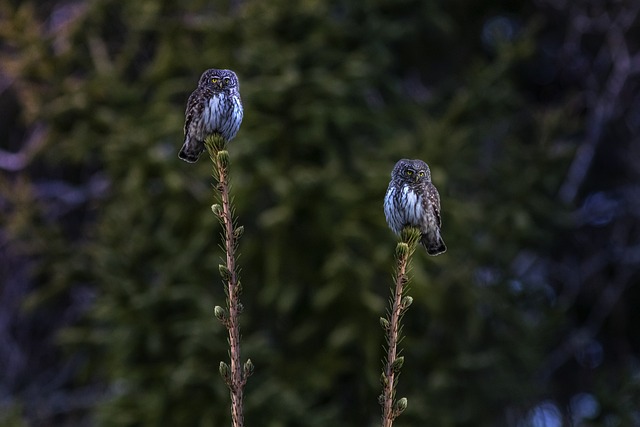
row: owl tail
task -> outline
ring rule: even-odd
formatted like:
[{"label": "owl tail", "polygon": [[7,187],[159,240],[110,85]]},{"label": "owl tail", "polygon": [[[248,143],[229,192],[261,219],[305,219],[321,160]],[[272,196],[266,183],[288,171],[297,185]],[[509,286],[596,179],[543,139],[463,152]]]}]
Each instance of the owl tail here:
[{"label": "owl tail", "polygon": [[200,155],[205,149],[204,143],[200,141],[195,141],[189,138],[187,138],[179,152],[178,157],[183,160],[190,163],[195,163],[198,159]]},{"label": "owl tail", "polygon": [[420,243],[426,250],[429,255],[434,256],[441,254],[446,252],[447,248],[442,238],[439,234],[434,239],[434,236],[430,236],[427,234],[423,234]]}]

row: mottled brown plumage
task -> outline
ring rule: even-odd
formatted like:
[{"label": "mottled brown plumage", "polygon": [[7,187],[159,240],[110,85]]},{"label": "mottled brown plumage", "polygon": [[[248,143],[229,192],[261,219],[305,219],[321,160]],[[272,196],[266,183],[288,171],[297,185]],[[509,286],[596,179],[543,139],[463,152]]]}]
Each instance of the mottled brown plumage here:
[{"label": "mottled brown plumage", "polygon": [[239,91],[239,84],[236,74],[230,70],[207,69],[201,76],[197,87],[189,97],[185,114],[185,123],[184,127],[185,141],[179,153],[179,158],[192,163],[197,161],[201,153],[205,150],[204,141],[207,136],[214,134],[219,134],[228,142],[236,136],[243,118],[243,109]]},{"label": "mottled brown plumage", "polygon": [[423,160],[414,160],[402,159],[396,163],[391,175],[391,179],[384,201],[384,210],[387,223],[394,233],[399,234],[404,227],[411,226],[419,228],[422,234],[421,243],[430,255],[437,255],[446,251],[446,246],[441,236],[441,230],[440,199],[438,191],[431,181],[431,174],[428,166]]}]

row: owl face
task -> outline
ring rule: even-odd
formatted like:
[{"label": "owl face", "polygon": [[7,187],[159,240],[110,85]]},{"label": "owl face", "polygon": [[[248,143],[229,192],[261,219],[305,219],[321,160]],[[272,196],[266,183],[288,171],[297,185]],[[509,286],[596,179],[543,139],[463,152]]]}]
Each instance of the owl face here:
[{"label": "owl face", "polygon": [[208,87],[213,89],[216,91],[228,91],[238,87],[238,80],[236,75],[233,71],[229,70],[207,69],[202,75],[199,82],[199,87]]},{"label": "owl face", "polygon": [[427,182],[431,182],[431,175],[429,167],[424,161],[417,159],[416,160],[402,159],[395,166],[392,172],[392,179],[406,183]]}]

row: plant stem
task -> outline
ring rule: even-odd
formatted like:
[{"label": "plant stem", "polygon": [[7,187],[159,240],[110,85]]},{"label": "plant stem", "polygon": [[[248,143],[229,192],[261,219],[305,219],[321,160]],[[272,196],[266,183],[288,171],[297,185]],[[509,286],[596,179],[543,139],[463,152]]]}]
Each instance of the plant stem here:
[{"label": "plant stem", "polygon": [[384,372],[386,378],[383,389],[384,402],[383,407],[383,427],[391,427],[394,419],[393,414],[392,407],[395,394],[396,377],[392,365],[396,358],[397,347],[399,335],[400,316],[403,287],[406,280],[405,276],[406,272],[407,257],[406,255],[398,260],[397,273],[395,284],[395,289],[392,306],[390,323],[388,335],[388,345],[386,361]]},{"label": "plant stem", "polygon": [[397,264],[396,265],[395,284],[390,302],[391,309],[388,318],[381,320],[386,333],[387,353],[382,376],[383,391],[380,397],[380,403],[382,407],[382,427],[391,427],[396,417],[406,409],[407,403],[406,398],[395,401],[397,378],[404,359],[398,356],[398,344],[401,339],[401,318],[413,300],[409,297],[403,297],[408,281],[407,273],[412,255],[420,237],[420,231],[407,227],[401,234],[401,241],[397,244],[396,251]]},{"label": "plant stem", "polygon": [[226,255],[225,263],[226,271],[223,277],[227,299],[227,313],[222,322],[228,328],[230,351],[230,370],[228,378],[224,378],[230,390],[232,423],[232,427],[243,427],[244,423],[243,410],[243,391],[248,375],[245,375],[241,361],[239,317],[241,309],[239,298],[241,289],[238,277],[236,263],[237,233],[238,229],[234,226],[233,209],[230,192],[228,165],[228,152],[224,149],[227,143],[222,137],[215,135],[204,141],[214,164],[214,176],[217,182],[221,207],[217,212],[223,229],[224,248]]}]

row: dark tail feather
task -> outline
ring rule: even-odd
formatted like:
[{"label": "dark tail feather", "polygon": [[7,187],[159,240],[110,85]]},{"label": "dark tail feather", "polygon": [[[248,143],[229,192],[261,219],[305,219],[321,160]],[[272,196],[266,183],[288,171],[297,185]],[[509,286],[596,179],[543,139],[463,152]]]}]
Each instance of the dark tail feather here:
[{"label": "dark tail feather", "polygon": [[420,242],[425,248],[428,254],[432,256],[435,256],[446,252],[447,248],[442,238],[438,235],[436,239],[432,238],[430,240],[428,234],[423,234]]},{"label": "dark tail feather", "polygon": [[200,155],[205,149],[203,142],[193,142],[187,139],[179,152],[178,157],[183,160],[190,163],[195,163],[198,159]]}]

